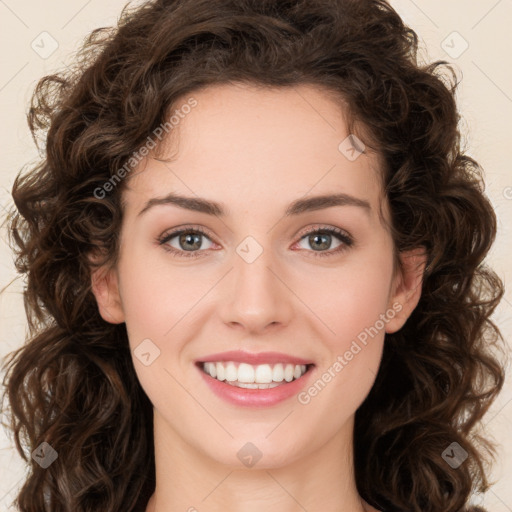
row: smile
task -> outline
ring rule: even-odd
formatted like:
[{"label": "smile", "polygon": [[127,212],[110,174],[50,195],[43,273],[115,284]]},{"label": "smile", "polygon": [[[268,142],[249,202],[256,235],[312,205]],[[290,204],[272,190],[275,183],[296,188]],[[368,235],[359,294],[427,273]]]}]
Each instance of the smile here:
[{"label": "smile", "polygon": [[233,405],[245,407],[269,407],[274,406],[297,395],[308,383],[312,377],[314,364],[292,364],[288,363],[262,364],[252,365],[247,363],[230,361],[205,361],[196,363],[199,372],[208,388],[221,399]]},{"label": "smile", "polygon": [[296,365],[283,363],[252,365],[245,363],[230,362],[206,362],[202,363],[202,368],[204,372],[219,381],[224,381],[233,386],[250,389],[266,389],[276,387],[300,378],[305,374],[310,365]]}]

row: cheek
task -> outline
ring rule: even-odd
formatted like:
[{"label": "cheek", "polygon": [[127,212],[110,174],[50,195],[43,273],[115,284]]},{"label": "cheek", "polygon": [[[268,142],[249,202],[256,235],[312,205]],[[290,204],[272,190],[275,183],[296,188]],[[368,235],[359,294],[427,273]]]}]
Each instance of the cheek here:
[{"label": "cheek", "polygon": [[335,310],[332,311],[332,320],[334,328],[337,348],[344,351],[349,349],[352,342],[357,340],[364,344],[371,332],[371,338],[383,338],[385,325],[381,321],[382,315],[386,316],[389,289],[387,276],[383,276],[379,279],[372,279],[370,275],[356,277],[352,276],[345,280],[345,288],[339,293]]},{"label": "cheek", "polygon": [[324,317],[332,332],[323,329],[321,359],[311,385],[298,396],[299,403],[305,406],[311,418],[322,416],[327,409],[331,418],[324,426],[326,436],[331,435],[354,414],[366,398],[372,387],[379,369],[384,343],[385,331],[383,317],[386,319],[387,291],[386,282],[377,283],[368,277],[363,278],[348,277],[345,281],[346,287],[332,297]]},{"label": "cheek", "polygon": [[364,339],[365,333],[369,329],[375,334],[374,328],[384,333],[384,325],[380,319],[387,312],[392,276],[392,253],[382,249],[373,249],[342,262],[338,268],[332,268],[304,275],[300,282],[300,296],[307,298],[307,305],[311,312],[320,320],[324,327],[322,331],[331,350],[342,351],[348,349],[351,341],[357,338]]},{"label": "cheek", "polygon": [[323,327],[318,332],[324,348],[318,371],[318,385],[304,396],[305,402],[317,395],[322,395],[318,400],[314,399],[320,407],[330,407],[334,404],[344,404],[343,410],[337,409],[336,415],[343,415],[348,411],[355,411],[370,391],[379,368],[385,335],[386,322],[394,317],[395,311],[388,309],[389,295],[392,277],[392,249],[385,247],[379,250],[373,249],[348,261],[338,271],[326,273],[325,279],[321,276],[311,277],[303,283],[302,294],[307,292],[309,308],[322,320]]},{"label": "cheek", "polygon": [[172,256],[168,255],[169,261],[161,255],[153,256],[158,251],[146,251],[146,253],[126,250],[126,256],[120,261],[119,268],[121,284],[120,290],[127,328],[130,340],[134,342],[140,338],[154,337],[163,341],[183,318],[189,320],[189,315],[194,313],[194,306],[215,285],[216,277],[206,270],[186,268],[171,261]]}]

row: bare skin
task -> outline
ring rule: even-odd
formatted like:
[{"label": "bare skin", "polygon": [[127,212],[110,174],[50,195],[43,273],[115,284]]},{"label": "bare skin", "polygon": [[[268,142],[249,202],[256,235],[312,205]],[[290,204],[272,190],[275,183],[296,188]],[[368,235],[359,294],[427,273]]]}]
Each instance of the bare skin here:
[{"label": "bare skin", "polygon": [[[349,136],[340,106],[324,92],[312,86],[267,90],[237,84],[211,87],[192,95],[198,104],[181,120],[163,158],[173,156],[169,164],[149,157],[127,183],[119,262],[114,270],[101,269],[93,274],[93,288],[102,318],[111,323],[126,322],[131,350],[148,338],[161,352],[148,367],[133,356],[136,373],[154,408],[156,487],[146,512],[257,512],[288,512],[328,510],[334,512],[376,512],[357,493],[353,465],[354,414],[372,388],[381,360],[385,333],[399,331],[419,301],[425,256],[419,250],[401,255],[404,269],[393,273],[393,244],[390,233],[378,216],[381,189],[378,158],[366,152],[351,162],[338,146]],[[194,362],[207,354],[239,349],[254,353],[276,351],[314,361],[312,384],[331,368],[331,379],[307,404],[296,396],[266,408],[237,407],[212,393]],[[342,192],[368,202],[370,209],[354,205],[331,206],[286,217],[285,210],[294,200]],[[172,193],[221,202],[227,211],[224,217],[184,209],[174,204],[157,204],[139,215],[149,199]],[[182,256],[193,251],[176,236],[162,245],[156,240],[174,228],[204,229],[198,240],[197,258]],[[360,334],[372,326],[381,327],[341,369],[332,376],[336,358],[349,352]],[[309,233],[330,227],[339,228],[354,240],[351,246],[332,234],[321,249]],[[263,454],[254,467],[245,467],[236,454],[249,441]],[[263,251],[249,264],[235,249],[250,235]],[[389,221],[389,206],[383,202],[383,213]],[[172,255],[165,247],[172,247],[182,255]]]}]

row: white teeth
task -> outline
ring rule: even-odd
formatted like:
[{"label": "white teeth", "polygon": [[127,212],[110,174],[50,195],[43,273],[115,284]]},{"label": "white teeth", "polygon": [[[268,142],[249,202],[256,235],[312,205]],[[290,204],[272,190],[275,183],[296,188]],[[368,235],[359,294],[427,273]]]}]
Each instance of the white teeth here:
[{"label": "white teeth", "polygon": [[224,367],[222,363],[216,363],[216,374],[217,372],[216,378],[220,381],[224,381],[225,379],[225,371]]},{"label": "white teeth", "polygon": [[284,369],[282,364],[276,364],[273,369],[273,381],[278,382],[282,382],[284,379]]},{"label": "white teeth", "polygon": [[294,366],[290,364],[287,364],[284,370],[284,378],[287,382],[291,382],[293,380],[294,372]]},{"label": "white teeth", "polygon": [[225,368],[225,379],[228,381],[236,381],[238,377],[238,372],[236,367],[234,363],[233,362],[229,362]]},{"label": "white teeth", "polygon": [[[243,383],[252,383],[256,382],[255,378],[255,370],[250,364],[240,363],[238,370],[238,373],[234,373],[234,378],[226,380],[230,381],[234,381],[238,380],[238,382]],[[259,379],[257,382],[260,382]],[[236,372],[236,367],[235,370]]]},{"label": "white teeth", "polygon": [[235,387],[240,387],[250,389],[266,389],[276,387],[280,385],[280,384],[275,382],[269,383],[257,384],[259,383],[251,383],[231,382],[227,381],[227,384],[229,384]]},{"label": "white teeth", "polygon": [[272,365],[268,364],[256,365],[252,365],[245,363],[238,363],[231,362],[207,362],[203,363],[203,368],[206,373],[220,381],[225,381],[229,384],[252,389],[264,389],[277,386],[283,381],[290,382],[301,377],[306,371],[306,365],[302,365],[284,364],[280,363]]},{"label": "white teeth", "polygon": [[273,374],[271,367],[267,364],[263,364],[265,365],[258,365],[256,368],[255,377],[254,382],[261,383],[271,383],[273,380],[272,374]]}]

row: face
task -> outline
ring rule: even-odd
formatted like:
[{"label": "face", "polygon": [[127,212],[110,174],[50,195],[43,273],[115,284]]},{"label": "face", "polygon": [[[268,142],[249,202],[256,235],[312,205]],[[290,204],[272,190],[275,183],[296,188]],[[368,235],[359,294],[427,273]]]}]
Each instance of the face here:
[{"label": "face", "polygon": [[[419,299],[421,284],[416,273],[409,272],[409,263],[419,261],[414,252],[403,260],[405,271],[393,274],[393,241],[378,213],[381,193],[378,157],[351,148],[341,106],[321,90],[312,86],[267,90],[232,84],[212,87],[192,95],[198,104],[181,118],[162,158],[173,157],[169,163],[149,158],[129,180],[123,194],[125,205],[118,265],[111,273],[93,275],[93,288],[103,318],[110,322],[126,322],[136,373],[155,410],[155,419],[171,438],[216,461],[241,467],[237,452],[249,441],[262,453],[259,467],[278,467],[312,453],[351,428],[354,414],[369,392],[379,368],[385,333],[400,329]],[[305,375],[267,390],[239,389],[206,375],[197,362],[231,360],[235,356],[217,354],[230,351],[243,351],[233,367],[241,372],[239,362],[269,364],[272,377],[279,361],[295,366],[296,358],[307,364]],[[171,201],[152,201],[172,194],[216,203],[223,213],[189,209]],[[344,193],[345,202],[307,202],[314,197]],[[264,376],[269,371],[251,363],[252,370]],[[382,212],[389,221],[389,207],[384,199]],[[260,361],[249,358],[264,353]],[[287,211],[298,200],[303,204]]]}]

